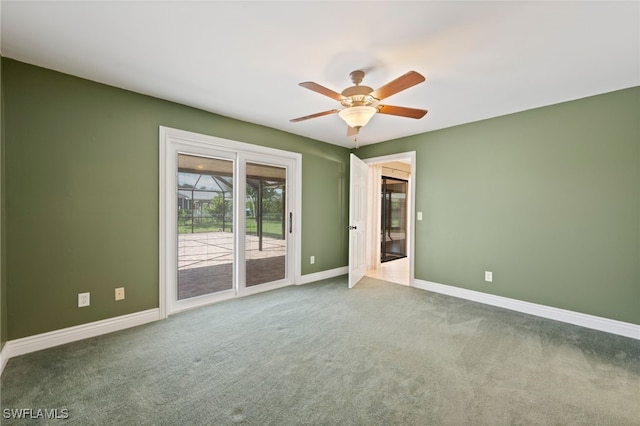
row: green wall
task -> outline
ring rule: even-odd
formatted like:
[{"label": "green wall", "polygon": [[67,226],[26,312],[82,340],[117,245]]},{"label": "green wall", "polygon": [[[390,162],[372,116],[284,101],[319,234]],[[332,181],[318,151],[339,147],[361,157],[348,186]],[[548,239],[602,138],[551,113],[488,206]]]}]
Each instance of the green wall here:
[{"label": "green wall", "polygon": [[[158,160],[159,154],[158,127],[162,125],[249,143],[302,153],[302,258],[317,257],[314,266],[303,261],[301,273],[305,274],[346,266],[347,260],[348,150],[343,148],[66,75],[5,58],[2,62],[2,76],[5,101],[4,105],[7,249],[7,336],[9,340],[116,316],[158,307]],[[91,307],[77,309],[78,292],[91,292]],[[115,303],[112,291],[119,286],[126,287],[126,300]]]},{"label": "green wall", "polygon": [[[1,195],[3,218],[1,254],[0,342],[158,307],[158,127],[162,125],[302,153],[303,159],[302,274],[308,274],[347,265],[348,153],[346,149],[6,59],[1,60],[2,128]],[[640,324],[640,127],[640,88],[629,89],[360,148],[354,152],[363,158],[415,150],[417,154],[416,209],[425,215],[416,228],[416,278],[633,323]],[[91,308],[77,309],[77,292],[91,291]],[[113,288],[125,285],[128,298],[121,302],[113,301]],[[494,272],[494,283],[483,282],[483,270]],[[307,262],[310,255],[317,257],[314,266]]]},{"label": "green wall", "polygon": [[[363,158],[415,150],[417,154],[416,191],[416,211],[422,211],[424,220],[416,223],[416,244],[415,275],[417,279],[469,289],[636,324],[640,321],[640,87],[624,90],[364,147],[353,152]],[[484,282],[484,270],[493,271],[493,283]]]},{"label": "green wall", "polygon": [[4,120],[3,116],[4,112],[4,99],[2,85],[2,63],[3,59],[0,55],[0,351],[7,340],[7,310],[6,287],[5,246],[5,207],[4,196],[5,192],[4,187],[5,182],[4,175]]}]

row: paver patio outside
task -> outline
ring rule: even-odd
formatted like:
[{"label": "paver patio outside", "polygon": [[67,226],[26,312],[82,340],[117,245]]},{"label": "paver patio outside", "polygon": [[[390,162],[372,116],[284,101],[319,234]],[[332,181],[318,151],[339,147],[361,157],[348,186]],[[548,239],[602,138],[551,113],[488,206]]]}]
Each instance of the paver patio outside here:
[{"label": "paver patio outside", "polygon": [[[233,233],[229,232],[218,231],[214,232],[178,234],[178,299],[198,296],[232,288],[233,240]],[[259,250],[259,238],[254,235],[247,235],[245,239],[246,285],[250,286],[277,280],[285,277],[285,264],[286,240],[269,237],[263,237],[262,250]]]}]

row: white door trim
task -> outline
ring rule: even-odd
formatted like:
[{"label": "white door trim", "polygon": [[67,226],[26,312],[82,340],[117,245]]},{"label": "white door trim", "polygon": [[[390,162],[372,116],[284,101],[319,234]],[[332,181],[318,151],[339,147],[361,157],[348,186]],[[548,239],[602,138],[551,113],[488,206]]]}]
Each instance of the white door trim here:
[{"label": "white door trim", "polygon": [[[292,187],[288,194],[291,211],[295,212],[292,225],[293,231],[292,245],[293,269],[289,284],[301,283],[301,218],[302,154],[245,143],[187,131],[160,126],[159,131],[159,302],[160,318],[166,318],[170,313],[179,311],[172,306],[172,302],[175,297],[175,291],[171,291],[170,286],[175,284],[177,277],[177,267],[175,261],[177,250],[177,209],[173,208],[176,189],[177,156],[179,152],[188,152],[196,154],[214,150],[218,153],[226,153],[237,160],[238,152],[253,157],[288,159],[292,161],[291,177]],[[205,304],[236,297],[235,290],[221,292],[206,298],[194,298],[188,302],[182,303],[179,310],[187,309]],[[271,285],[260,286],[262,291],[273,289]],[[260,291],[256,289],[242,294],[249,294]],[[237,219],[238,212],[234,210],[234,214]]]}]

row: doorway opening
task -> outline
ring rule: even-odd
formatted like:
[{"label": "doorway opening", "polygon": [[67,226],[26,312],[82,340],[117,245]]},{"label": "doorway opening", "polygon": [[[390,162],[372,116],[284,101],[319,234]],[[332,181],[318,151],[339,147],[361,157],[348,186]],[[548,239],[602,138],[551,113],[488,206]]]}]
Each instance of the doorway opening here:
[{"label": "doorway opening", "polygon": [[[366,276],[404,285],[412,286],[414,279],[414,239],[415,219],[413,211],[415,204],[415,191],[414,180],[416,165],[416,153],[412,151],[362,160],[368,165],[368,176],[367,189],[368,193],[367,244],[367,265]],[[387,178],[389,183],[401,182],[403,187],[387,188],[387,196],[390,203],[396,206],[390,206],[385,219],[383,216],[383,210],[385,195],[383,191],[383,178]],[[383,222],[389,218],[388,226]]]}]

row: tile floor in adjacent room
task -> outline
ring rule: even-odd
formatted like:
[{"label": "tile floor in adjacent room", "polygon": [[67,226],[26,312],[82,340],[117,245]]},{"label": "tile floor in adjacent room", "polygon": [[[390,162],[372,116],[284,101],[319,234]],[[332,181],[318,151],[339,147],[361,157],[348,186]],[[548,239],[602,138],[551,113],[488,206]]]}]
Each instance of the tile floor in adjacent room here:
[{"label": "tile floor in adjacent room", "polygon": [[407,256],[406,258],[398,259],[382,263],[379,269],[371,269],[367,271],[366,276],[391,282],[404,285],[410,285],[410,266],[409,259]]}]

